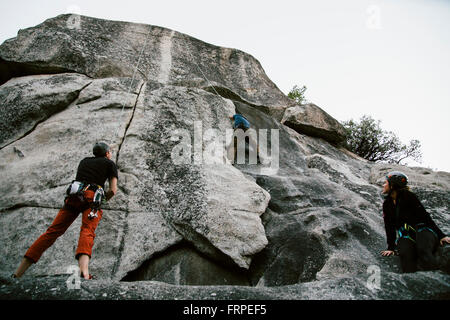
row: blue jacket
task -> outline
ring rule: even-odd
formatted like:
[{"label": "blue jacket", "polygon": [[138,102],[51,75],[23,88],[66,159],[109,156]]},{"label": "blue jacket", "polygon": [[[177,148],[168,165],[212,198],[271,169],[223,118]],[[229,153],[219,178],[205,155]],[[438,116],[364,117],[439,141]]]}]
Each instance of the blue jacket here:
[{"label": "blue jacket", "polygon": [[250,128],[250,124],[248,120],[246,118],[239,114],[235,114],[233,117],[234,121],[234,128],[246,128],[246,129]]}]

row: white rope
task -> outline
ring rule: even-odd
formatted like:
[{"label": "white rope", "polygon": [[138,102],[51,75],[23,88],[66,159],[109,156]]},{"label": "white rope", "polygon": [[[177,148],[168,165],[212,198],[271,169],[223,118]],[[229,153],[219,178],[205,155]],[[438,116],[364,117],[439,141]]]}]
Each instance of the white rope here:
[{"label": "white rope", "polygon": [[[146,36],[146,38],[143,46],[139,55],[139,57],[135,68],[133,73],[131,82],[127,92],[127,96],[128,96],[130,92],[134,82],[136,74],[140,64],[143,53],[147,45],[148,39],[151,32],[151,25],[150,28]],[[190,55],[191,59],[194,63],[204,79],[219,97],[221,97],[221,95],[216,91],[215,86],[211,83],[194,58],[192,54],[188,49],[187,51],[189,55]],[[122,102],[122,107],[121,112],[119,117],[121,118],[123,114],[125,106],[125,102]],[[117,138],[119,136],[120,126],[120,121],[119,124],[116,134]]]},{"label": "white rope", "polygon": [[201,73],[203,77],[207,82],[213,89],[215,93],[219,96],[221,96],[216,90],[214,86],[212,84],[208,79],[199,66],[189,50],[187,50],[191,58],[194,62],[198,69]]},{"label": "white rope", "polygon": [[[130,85],[128,89],[127,96],[129,95],[134,82],[135,76],[139,66],[142,56],[147,44],[149,36],[151,32],[151,25],[147,34],[145,41],[140,53],[139,56],[135,69],[133,73],[132,78]],[[122,109],[120,114],[120,118],[122,117],[125,105],[123,101],[122,104]],[[120,125],[120,121],[119,124],[117,131],[116,136],[119,136]]]}]

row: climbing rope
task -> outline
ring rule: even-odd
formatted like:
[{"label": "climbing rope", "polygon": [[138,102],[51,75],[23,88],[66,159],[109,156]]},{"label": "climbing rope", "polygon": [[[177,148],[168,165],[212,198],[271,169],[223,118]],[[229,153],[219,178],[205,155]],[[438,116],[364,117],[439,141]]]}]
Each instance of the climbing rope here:
[{"label": "climbing rope", "polygon": [[[151,25],[150,28],[146,36],[144,44],[139,55],[139,57],[133,73],[131,82],[127,92],[128,96],[134,83],[135,77],[140,64],[143,53],[145,50],[151,31]],[[190,50],[186,50],[194,63],[204,79],[219,97],[221,96],[217,91],[214,86],[209,80],[197,62],[194,58]],[[125,102],[122,102],[122,107],[121,111],[120,118],[122,117],[125,106]],[[119,124],[116,134],[117,138],[119,136],[120,126]]]},{"label": "climbing rope", "polygon": [[[133,73],[131,82],[127,92],[127,96],[128,96],[134,83],[135,78],[144,52],[146,48],[149,37],[152,29],[151,25],[146,36],[144,44],[139,55],[138,60]],[[203,71],[200,67],[196,60],[193,56],[190,50],[186,50],[199,71],[200,71],[201,75],[211,88],[213,89],[217,96],[221,97],[221,96],[217,91],[215,87],[210,81]],[[124,101],[122,101],[121,112],[119,118],[123,118],[122,117],[124,111],[125,105]],[[119,137],[120,125],[121,122],[119,120],[119,125],[117,129],[116,136],[117,137]]]},{"label": "climbing rope", "polygon": [[[145,41],[138,58],[138,60],[132,76],[132,81],[131,79],[130,85],[127,92],[127,96],[129,95],[134,82],[135,77],[144,51],[147,45],[148,39],[151,32],[151,25],[147,34]],[[120,118],[122,117],[125,105],[124,101],[123,103],[122,101],[122,109],[120,114]],[[116,134],[116,137],[120,136],[119,135],[120,125],[120,121],[119,124]]]},{"label": "climbing rope", "polygon": [[202,75],[203,77],[214,91],[219,97],[220,95],[216,90],[215,88],[206,76],[194,58],[189,50],[187,50],[190,56],[192,61],[194,61],[194,65],[195,64]]}]

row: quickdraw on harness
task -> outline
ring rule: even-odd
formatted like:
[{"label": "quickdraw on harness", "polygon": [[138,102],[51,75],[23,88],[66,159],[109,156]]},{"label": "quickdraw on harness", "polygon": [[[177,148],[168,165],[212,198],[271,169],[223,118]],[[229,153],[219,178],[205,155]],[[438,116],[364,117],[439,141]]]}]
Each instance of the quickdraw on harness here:
[{"label": "quickdraw on harness", "polygon": [[104,191],[102,187],[96,184],[90,184],[77,181],[73,181],[69,186],[66,192],[68,198],[73,196],[78,197],[80,201],[85,201],[84,195],[85,191],[90,190],[94,191],[94,195],[93,200],[88,206],[92,209],[88,216],[89,219],[93,219],[98,217],[97,211],[101,208],[102,201],[105,197]]},{"label": "quickdraw on harness", "polygon": [[411,226],[406,223],[404,225],[397,230],[397,234],[396,245],[401,238],[405,238],[409,239],[415,243],[416,242],[415,237],[416,239],[416,230]]},{"label": "quickdraw on harness", "polygon": [[420,232],[424,230],[428,230],[433,233],[436,237],[438,237],[435,231],[428,227],[423,223],[418,224],[415,229],[411,226],[406,223],[398,230],[397,231],[397,235],[396,244],[398,243],[399,239],[404,238],[405,238],[409,239],[415,243],[416,241],[416,233]]},{"label": "quickdraw on harness", "polygon": [[104,191],[102,187],[97,185],[94,185],[96,188],[93,199],[93,203],[92,201],[91,206],[92,209],[88,216],[89,219],[93,219],[98,217],[97,213],[101,206],[102,202],[103,198],[104,200],[105,195]]}]

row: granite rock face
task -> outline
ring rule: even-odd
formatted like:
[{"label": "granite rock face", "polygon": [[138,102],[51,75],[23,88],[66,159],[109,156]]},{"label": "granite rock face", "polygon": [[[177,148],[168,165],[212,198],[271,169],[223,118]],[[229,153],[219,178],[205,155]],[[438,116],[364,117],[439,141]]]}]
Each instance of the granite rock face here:
[{"label": "granite rock face", "polygon": [[[121,277],[147,259],[154,253],[173,245],[183,238],[190,241],[202,252],[218,259],[233,261],[242,268],[249,268],[252,255],[263,249],[267,242],[260,215],[264,213],[270,198],[268,193],[229,164],[214,165],[199,163],[174,164],[171,155],[177,144],[175,130],[184,130],[187,134],[197,119],[205,125],[220,124],[224,129],[231,126],[227,118],[232,105],[219,96],[201,90],[170,86],[154,90],[139,80],[128,92],[126,84],[131,83],[131,79],[110,78],[94,80],[65,110],[53,115],[39,125],[28,135],[1,149],[2,158],[6,160],[2,166],[4,181],[1,188],[2,225],[11,225],[16,218],[35,208],[55,209],[62,204],[65,189],[74,177],[79,160],[90,155],[93,142],[103,140],[114,146],[119,171],[121,192],[105,209],[117,213],[105,215],[105,221],[111,219],[110,223],[102,223],[98,230],[98,248],[103,251],[102,242],[115,244],[103,247],[118,258],[114,262],[105,254],[105,261],[99,256],[99,275]],[[32,243],[55,213],[50,210],[43,210],[49,212],[44,224],[40,214],[30,214],[26,225],[32,232],[22,231],[21,250]],[[64,236],[64,242],[51,248],[56,252],[67,252],[68,262],[77,236],[74,225],[69,231],[73,237]],[[61,263],[54,260],[54,255],[47,254],[49,261],[36,268],[35,272],[60,272]],[[3,242],[5,251],[17,245],[6,233]],[[54,262],[58,268],[45,270],[44,266]],[[18,117],[28,117],[25,112]],[[195,117],[204,114],[204,119]]]},{"label": "granite rock face", "polygon": [[239,50],[219,47],[200,41],[187,35],[157,26],[99,19],[84,16],[74,19],[72,15],[60,15],[34,27],[19,31],[17,37],[4,42],[0,48],[0,69],[2,74],[1,83],[17,75],[50,73],[68,71],[84,74],[92,78],[121,77],[134,77],[140,80],[190,87],[208,88],[212,91],[216,90],[230,93],[249,103],[259,106],[283,108],[294,103],[285,96],[267,76],[259,62],[251,56]]},{"label": "granite rock face", "polygon": [[2,117],[0,120],[0,147],[3,147],[22,137],[33,130],[39,123],[47,120],[50,116],[63,110],[73,102],[78,96],[82,89],[92,82],[88,77],[77,74],[61,74],[53,76],[43,75],[22,77],[13,79],[2,86],[0,101],[2,101]]},{"label": "granite rock face", "polygon": [[[144,299],[207,298],[238,299],[411,299],[445,298],[450,290],[449,249],[445,247],[437,250],[443,261],[441,270],[400,275],[397,257],[383,258],[379,253],[386,245],[381,208],[381,188],[386,172],[399,169],[409,176],[411,186],[444,233],[449,233],[450,173],[385,164],[370,163],[339,147],[343,134],[341,124],[315,105],[296,106],[268,78],[257,60],[239,50],[216,47],[180,33],[159,27],[91,18],[64,15],[50,19],[35,27],[20,31],[17,37],[6,41],[0,47],[0,210],[1,298],[11,298],[120,299]],[[119,168],[119,193],[104,206],[104,214],[98,228],[90,269],[100,280],[82,283],[82,290],[67,290],[66,281],[76,264],[74,257],[81,220],[77,220],[20,280],[9,279],[27,248],[49,226],[62,204],[67,185],[74,179],[78,162],[90,154],[95,141],[105,141],[113,147],[113,159]],[[229,117],[238,111],[252,123],[251,133],[257,136],[262,157],[259,163],[232,164],[229,150],[233,133]],[[381,287],[372,288],[369,282],[374,272],[380,275]]]},{"label": "granite rock face", "polygon": [[77,287],[76,278],[71,278],[72,274],[49,276],[34,278],[11,279],[5,274],[0,274],[0,297],[4,300],[59,300],[63,299],[72,300],[212,300],[432,300],[448,300],[450,296],[447,278],[439,274],[427,272],[419,272],[415,274],[401,274],[389,272],[385,272],[382,279],[380,289],[367,287],[367,276],[345,276],[327,280],[321,280],[277,287],[257,287],[226,285],[194,285],[190,286],[169,284],[161,281],[145,281],[133,282],[102,280],[87,281],[82,279]]}]

